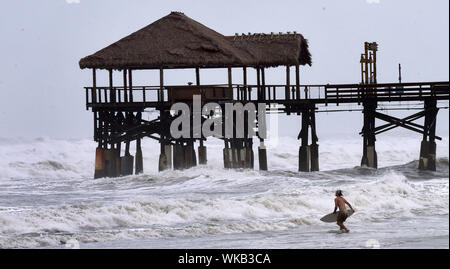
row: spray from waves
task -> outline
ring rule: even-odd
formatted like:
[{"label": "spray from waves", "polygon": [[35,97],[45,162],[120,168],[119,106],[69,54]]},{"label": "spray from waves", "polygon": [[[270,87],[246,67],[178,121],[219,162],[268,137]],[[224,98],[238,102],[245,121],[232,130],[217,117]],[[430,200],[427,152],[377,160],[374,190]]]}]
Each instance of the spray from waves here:
[{"label": "spray from waves", "polygon": [[[263,231],[277,231],[291,228],[301,225],[324,225],[317,220],[325,213],[333,210],[334,188],[327,186],[305,187],[300,184],[296,185],[291,184],[279,189],[239,196],[227,196],[214,198],[206,197],[180,197],[174,198],[142,197],[109,203],[101,201],[68,205],[37,207],[29,210],[25,209],[18,210],[4,209],[0,210],[0,247],[18,247],[55,246],[71,237],[84,242],[168,236],[200,236],[205,234],[232,233]],[[415,182],[408,181],[403,175],[395,173],[387,173],[376,181],[354,181],[341,185],[345,196],[357,210],[351,222],[366,222],[403,217],[413,217],[417,215],[448,215],[448,181],[442,180]]]},{"label": "spray from waves", "polygon": [[[92,178],[94,169],[95,142],[88,140],[65,140],[45,139],[41,138],[30,141],[0,140],[0,179],[59,179]],[[361,139],[325,139],[320,141],[319,149],[320,153],[320,165],[322,171],[355,167],[359,165],[361,157]],[[379,167],[405,164],[418,159],[420,140],[416,137],[384,137],[377,142],[377,148],[379,163]],[[281,137],[276,147],[268,149],[268,165],[271,170],[297,171],[298,161],[297,140],[290,137]],[[144,166],[145,173],[157,174],[158,154],[154,153],[154,148],[158,146],[156,141],[149,139],[143,140]],[[208,168],[215,169],[223,169],[222,150],[223,145],[221,141],[216,139],[207,140],[208,152]],[[448,158],[448,136],[441,141],[438,141],[437,158]],[[397,141],[402,141],[401,145]]]},{"label": "spray from waves", "polygon": [[41,179],[84,178],[91,177],[92,173],[94,156],[93,155],[93,149],[95,149],[95,142],[87,140],[60,140],[41,138],[29,141],[18,141],[16,140],[0,143],[0,179]]},{"label": "spray from waves", "polygon": [[[217,140],[208,141],[208,165],[181,171],[157,172],[158,154],[153,153],[157,142],[148,139],[143,142],[145,174],[120,178],[93,180],[95,143],[89,140],[67,141],[63,140],[41,139],[26,142],[0,143],[0,197],[5,201],[10,200],[11,194],[17,195],[12,204],[0,204],[0,247],[26,247],[55,246],[72,238],[85,242],[152,237],[177,236],[200,236],[206,234],[237,233],[260,231],[276,231],[304,225],[323,225],[318,220],[324,213],[333,210],[333,195],[336,187],[343,189],[347,199],[358,209],[350,221],[362,223],[400,217],[407,218],[422,214],[448,215],[448,176],[448,138],[438,144],[438,168],[443,174],[417,172],[417,164],[419,139],[405,137],[400,146],[397,138],[379,140],[376,145],[381,166],[390,166],[378,170],[359,168],[361,149],[360,140],[320,140],[321,173],[297,173],[297,150],[298,140],[282,137],[278,146],[268,150],[270,171],[262,172],[256,170],[238,171],[223,170],[222,151],[223,144]],[[19,199],[30,200],[30,193],[36,194],[33,201],[18,206]],[[47,203],[40,197],[49,197],[57,202]],[[409,180],[415,177],[428,180]]]}]

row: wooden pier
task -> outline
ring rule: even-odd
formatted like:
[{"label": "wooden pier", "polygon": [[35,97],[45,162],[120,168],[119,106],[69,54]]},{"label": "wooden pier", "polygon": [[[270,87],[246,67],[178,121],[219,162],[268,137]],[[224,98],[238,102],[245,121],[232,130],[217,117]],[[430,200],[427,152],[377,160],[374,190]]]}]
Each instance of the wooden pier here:
[{"label": "wooden pier", "polygon": [[[170,131],[170,126],[179,115],[171,113],[172,105],[181,102],[193,109],[193,96],[199,96],[202,105],[213,102],[220,106],[223,120],[226,104],[263,104],[268,107],[277,103],[278,113],[301,115],[301,130],[299,134],[299,171],[319,171],[319,153],[315,114],[325,107],[352,104],[360,106],[364,116],[362,126],[363,147],[361,165],[377,168],[377,156],[375,147],[376,135],[397,127],[401,127],[422,134],[419,169],[436,170],[436,140],[442,139],[436,135],[436,117],[439,109],[437,105],[439,100],[449,100],[449,81],[434,82],[378,83],[376,76],[376,53],[379,46],[374,42],[364,44],[364,52],[361,56],[361,82],[352,84],[305,85],[300,83],[299,69],[301,65],[312,64],[307,42],[301,34],[253,34],[225,37],[194,21],[181,13],[173,12],[167,16],[96,53],[80,60],[80,67],[92,69],[93,84],[85,89],[86,109],[90,109],[94,116],[94,140],[99,143],[96,152],[95,177],[112,177],[144,172],[143,153],[141,147],[141,140],[146,137],[158,140],[160,144],[158,165],[159,170],[174,169],[184,169],[207,163],[207,151],[204,141],[209,137],[194,135],[193,113],[188,115],[191,125],[189,138],[174,138]],[[254,168],[253,140],[248,129],[241,130],[234,125],[232,132],[243,131],[244,138],[222,137],[224,142],[223,157],[225,168]],[[412,101],[423,102],[422,110],[402,119],[385,114],[379,109],[380,104],[392,102],[398,103]],[[196,79],[195,85],[164,85],[164,69],[192,68]],[[228,72],[227,83],[216,85],[205,85],[200,82],[202,68],[226,68]],[[133,70],[158,69],[160,85],[150,86],[137,86],[133,84]],[[281,85],[266,84],[265,68],[286,66],[286,83]],[[267,154],[263,136],[257,130],[258,142],[259,169],[267,171]],[[97,73],[100,69],[108,72],[109,85],[103,86],[97,85]],[[242,84],[233,83],[232,69],[242,69]],[[158,111],[158,116],[151,120],[144,120],[141,115],[148,109]],[[256,72],[256,84],[247,84],[248,72]],[[118,83],[113,80],[113,72],[122,72],[123,80]],[[131,141],[136,141],[135,156],[131,155],[130,146]],[[202,123],[218,115],[204,115],[200,117]],[[383,120],[385,124],[376,127],[375,119]],[[291,83],[291,69],[294,69],[294,83]],[[423,125],[413,122],[424,117]],[[244,117],[246,124],[251,118],[245,113]],[[258,118],[255,126],[262,124]]]}]

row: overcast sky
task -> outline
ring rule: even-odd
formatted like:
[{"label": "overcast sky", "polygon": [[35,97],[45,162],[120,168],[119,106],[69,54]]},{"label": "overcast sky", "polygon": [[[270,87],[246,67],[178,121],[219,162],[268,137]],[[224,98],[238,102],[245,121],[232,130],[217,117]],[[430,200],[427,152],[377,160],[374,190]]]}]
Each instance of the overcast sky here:
[{"label": "overcast sky", "polygon": [[[312,67],[306,66],[301,67],[301,84],[358,83],[360,78],[359,58],[365,41],[377,41],[379,46],[377,70],[379,82],[398,82],[397,64],[402,63],[402,78],[404,82],[449,80],[449,0],[422,1],[352,0],[286,1],[195,1],[55,0],[15,1],[2,1],[0,11],[0,123],[1,137],[92,138],[92,113],[85,110],[85,99],[83,87],[91,85],[91,72],[79,69],[78,63],[79,59],[95,52],[131,33],[174,11],[180,11],[195,20],[225,35],[240,33],[297,31],[308,38],[313,61]],[[341,113],[319,113],[318,120],[319,139],[336,133],[357,136],[362,124],[361,112]],[[301,120],[297,115],[280,119],[280,134],[285,135],[297,135]],[[173,71],[166,73],[165,82],[169,84],[185,83],[195,80],[193,70]],[[226,83],[226,71],[202,72],[202,83]],[[158,85],[158,73],[148,72],[137,75],[135,85]],[[448,110],[440,110],[438,128],[439,135],[448,136]],[[265,83],[282,83],[284,79],[284,69],[270,69]],[[106,81],[107,73],[102,71],[99,75],[100,84]],[[411,112],[392,114],[406,115]],[[237,73],[237,82],[241,79]]]}]

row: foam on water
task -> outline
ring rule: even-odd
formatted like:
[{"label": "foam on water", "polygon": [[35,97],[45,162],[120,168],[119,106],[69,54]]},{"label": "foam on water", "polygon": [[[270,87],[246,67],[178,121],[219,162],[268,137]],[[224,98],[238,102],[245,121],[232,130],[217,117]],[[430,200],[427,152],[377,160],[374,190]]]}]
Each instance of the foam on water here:
[{"label": "foam on water", "polygon": [[116,178],[92,179],[95,143],[87,140],[71,141],[43,139],[24,142],[0,141],[0,247],[30,247],[57,246],[71,238],[85,242],[183,236],[202,236],[208,234],[225,234],[280,231],[294,228],[325,225],[319,221],[321,216],[333,210],[333,195],[336,188],[343,189],[345,196],[357,210],[351,219],[354,224],[424,216],[446,216],[449,210],[448,165],[448,137],[438,144],[438,172],[420,172],[416,170],[419,139],[404,137],[400,146],[397,138],[376,143],[381,166],[389,166],[376,170],[356,167],[360,161],[360,140],[321,141],[320,148],[321,173],[297,173],[297,156],[298,142],[290,138],[280,139],[280,144],[268,152],[270,171],[262,172],[255,170],[226,170],[222,168],[222,143],[218,141],[208,142],[208,165],[180,171],[157,172],[156,142],[147,139],[143,144],[145,174]]}]

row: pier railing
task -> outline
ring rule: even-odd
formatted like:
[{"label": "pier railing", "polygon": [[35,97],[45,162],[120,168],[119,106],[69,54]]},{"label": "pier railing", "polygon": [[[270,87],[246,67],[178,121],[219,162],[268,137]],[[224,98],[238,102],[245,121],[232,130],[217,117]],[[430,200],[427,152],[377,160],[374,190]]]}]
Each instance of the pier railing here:
[{"label": "pier railing", "polygon": [[421,100],[427,97],[434,97],[438,99],[449,99],[449,82],[420,82],[416,83],[383,83],[367,85],[359,84],[337,84],[315,85],[252,85],[233,84],[230,88],[228,84],[194,86],[190,85],[155,86],[111,87],[85,87],[86,101],[87,108],[94,106],[154,106],[182,101],[192,101],[192,95],[197,94],[202,95],[202,100],[211,101],[253,101],[271,103],[294,103],[306,100],[315,103],[327,104],[354,103],[360,103],[367,99],[375,99],[379,101],[406,101]]},{"label": "pier railing", "polygon": [[226,84],[204,85],[196,86],[190,85],[186,86],[182,85],[174,85],[161,87],[157,86],[139,86],[127,87],[119,86],[111,87],[105,86],[89,87],[85,87],[86,106],[111,105],[131,105],[135,104],[148,105],[152,105],[160,103],[173,102],[185,100],[192,100],[192,94],[198,94],[204,99],[209,101],[222,100],[249,101],[271,102],[295,100],[314,99],[319,100],[325,98],[326,94],[325,90],[326,85],[301,85],[297,86],[283,85],[249,85],[233,84],[231,88]]},{"label": "pier railing", "polygon": [[364,84],[327,84],[325,87],[325,104],[331,103],[339,105],[341,103],[359,103],[366,99],[375,99],[378,101],[407,101],[420,100],[426,97],[435,97],[438,99],[448,99],[449,95],[449,82],[414,82],[410,83],[383,83],[363,85]]}]

